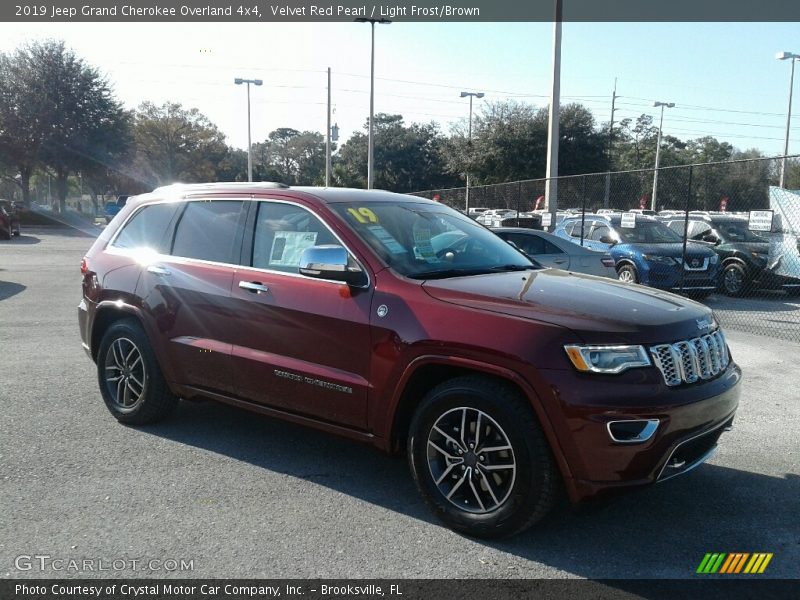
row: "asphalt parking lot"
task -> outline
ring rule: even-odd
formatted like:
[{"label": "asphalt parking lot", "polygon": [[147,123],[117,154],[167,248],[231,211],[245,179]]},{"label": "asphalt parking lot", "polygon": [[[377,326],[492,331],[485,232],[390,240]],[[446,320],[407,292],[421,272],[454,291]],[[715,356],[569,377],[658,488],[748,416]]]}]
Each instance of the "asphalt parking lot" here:
[{"label": "asphalt parking lot", "polygon": [[[744,371],[743,396],[733,432],[725,434],[717,457],[691,473],[602,507],[580,512],[561,510],[542,526],[508,541],[487,543],[461,537],[434,522],[418,496],[402,459],[385,456],[358,444],[212,403],[182,404],[173,419],[137,430],[117,424],[101,402],[93,366],[82,350],[75,317],[80,291],[79,263],[92,238],[70,229],[41,228],[23,231],[22,239],[0,243],[0,540],[0,573],[4,577],[92,576],[472,578],[547,577],[628,578],[691,577],[706,552],[773,552],[768,574],[773,577],[798,577],[800,561],[800,452],[796,434],[800,418],[798,379],[800,344],[729,329],[728,336],[733,355]],[[74,573],[16,569],[15,557],[36,554],[82,559],[192,560],[193,571],[116,571]]]}]

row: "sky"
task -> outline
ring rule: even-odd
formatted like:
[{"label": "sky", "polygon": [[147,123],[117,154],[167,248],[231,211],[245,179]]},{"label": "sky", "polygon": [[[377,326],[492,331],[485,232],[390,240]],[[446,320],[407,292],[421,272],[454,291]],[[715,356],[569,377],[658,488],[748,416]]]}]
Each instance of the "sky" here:
[{"label": "sky", "polygon": [[[365,125],[369,112],[370,25],[351,23],[0,23],[0,51],[11,51],[24,42],[49,38],[60,39],[109,78],[118,98],[130,109],[144,101],[175,102],[199,109],[226,134],[229,144],[246,149],[247,137],[246,89],[233,83],[235,77],[262,79],[265,85],[251,88],[252,141],[263,141],[271,130],[280,127],[326,131],[327,68],[332,68],[332,121],[340,126],[340,142]],[[757,148],[769,155],[782,154],[788,104],[790,63],[774,59],[778,51],[800,52],[800,23],[564,23],[562,35],[561,103],[580,102],[592,110],[599,124],[609,121],[615,79],[617,92],[615,122],[647,113],[659,118],[652,101],[675,102],[675,108],[665,110],[663,133],[689,140],[711,134],[741,149]],[[445,132],[468,118],[468,100],[459,98],[460,91],[482,91],[487,95],[473,105],[477,114],[483,102],[511,99],[547,106],[552,77],[552,23],[397,23],[376,26],[375,112],[402,114],[408,122],[438,122]],[[790,154],[800,152],[800,68],[795,81],[795,113],[790,138]]]}]

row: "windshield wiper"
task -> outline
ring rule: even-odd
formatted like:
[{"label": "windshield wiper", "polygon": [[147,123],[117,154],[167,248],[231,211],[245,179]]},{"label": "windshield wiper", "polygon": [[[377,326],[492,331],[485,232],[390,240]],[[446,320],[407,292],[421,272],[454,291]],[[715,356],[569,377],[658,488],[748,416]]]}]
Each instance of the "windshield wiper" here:
[{"label": "windshield wiper", "polygon": [[454,277],[487,274],[493,272],[490,268],[452,268],[449,269],[424,271],[408,275],[411,279],[440,279]]},{"label": "windshield wiper", "polygon": [[507,265],[501,265],[479,268],[455,268],[439,270],[433,270],[420,272],[408,275],[413,279],[440,279],[454,277],[478,275],[488,274],[507,271],[523,271],[537,268],[533,265],[528,266],[522,265],[509,264]]},{"label": "windshield wiper", "polygon": [[517,271],[523,271],[535,269],[540,268],[533,264],[529,265],[507,264],[505,265],[501,265],[490,267],[490,271],[494,272]]}]

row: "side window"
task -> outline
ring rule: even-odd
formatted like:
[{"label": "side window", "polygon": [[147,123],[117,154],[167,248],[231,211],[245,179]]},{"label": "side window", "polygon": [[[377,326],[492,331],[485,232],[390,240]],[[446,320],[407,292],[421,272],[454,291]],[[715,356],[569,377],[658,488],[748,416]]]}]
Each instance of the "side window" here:
[{"label": "side window", "polygon": [[684,228],[685,223],[684,220],[677,220],[675,221],[670,221],[668,225],[671,229],[677,233],[682,236],[684,235],[685,227]]},{"label": "side window", "polygon": [[[572,237],[581,238],[581,221],[575,221],[573,230],[571,233]],[[588,234],[594,221],[586,220],[583,225],[584,234],[584,238],[588,237]]]},{"label": "side window", "polygon": [[544,245],[544,254],[563,254],[566,253],[554,244],[542,238]]},{"label": "side window", "polygon": [[309,211],[299,206],[274,202],[263,201],[259,203],[256,221],[251,265],[254,267],[291,273],[298,273],[300,257],[305,248],[320,245],[339,244],[339,242],[321,221]]},{"label": "side window", "polygon": [[517,234],[508,234],[507,239],[513,242],[519,250],[529,255],[538,255],[546,253],[545,251],[544,240],[535,235]]},{"label": "side window", "polygon": [[233,254],[233,244],[240,226],[240,216],[243,202],[239,201],[216,200],[212,201],[190,201],[179,220],[173,241],[171,254],[174,256],[225,263],[236,263]]},{"label": "side window", "polygon": [[689,237],[694,240],[701,240],[703,236],[711,231],[711,226],[707,223],[699,221],[694,221],[689,223]]},{"label": "side window", "polygon": [[598,224],[591,233],[589,237],[590,240],[599,241],[606,236],[610,236],[610,229],[607,225],[603,224]]},{"label": "side window", "polygon": [[164,238],[167,230],[179,206],[177,203],[164,203],[144,206],[129,219],[115,239],[112,245],[113,247],[130,249],[148,247],[160,253],[166,251]]}]

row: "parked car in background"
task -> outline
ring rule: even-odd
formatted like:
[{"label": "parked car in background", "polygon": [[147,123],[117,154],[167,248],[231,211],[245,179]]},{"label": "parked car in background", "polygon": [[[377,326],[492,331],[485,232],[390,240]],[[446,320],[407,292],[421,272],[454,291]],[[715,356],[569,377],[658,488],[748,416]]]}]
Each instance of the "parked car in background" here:
[{"label": "parked car in background", "polygon": [[[622,227],[622,215],[587,216],[584,220],[583,245],[591,249],[610,253],[614,260],[619,280],[629,283],[639,283],[653,287],[673,291],[683,290],[698,297],[705,297],[717,289],[719,272],[719,256],[705,245],[691,242],[686,245],[686,263],[683,262],[683,238],[660,221],[652,217],[636,215],[633,227]],[[556,229],[556,235],[580,245],[582,217],[572,217],[564,220]]]},{"label": "parked car in background", "polygon": [[601,208],[603,209],[598,209],[595,214],[599,215],[603,215],[620,214],[624,212],[619,209]]},{"label": "parked car in background", "polygon": [[20,225],[20,213],[18,205],[13,201],[0,199],[0,234],[6,239],[11,239],[12,236],[20,236],[21,232]]},{"label": "parked car in background", "polygon": [[523,228],[507,227],[491,229],[501,238],[512,243],[519,250],[543,266],[604,277],[617,278],[614,259],[607,253],[594,251],[577,245],[552,234],[542,231]]},{"label": "parked car in background", "polygon": [[[792,295],[800,295],[800,281],[775,274],[768,269],[769,240],[748,228],[748,221],[746,217],[723,215],[700,216],[690,214],[688,228],[688,238],[694,242],[705,244],[714,249],[720,257],[722,273],[720,283],[721,290],[728,295],[737,296],[759,289],[784,289]],[[683,236],[685,228],[685,218],[675,217],[664,222],[679,235]]]},{"label": "parked car in background", "polygon": [[641,215],[652,216],[657,216],[658,213],[654,210],[648,209],[630,209],[628,212]]},{"label": "parked car in background", "polygon": [[112,219],[116,216],[125,205],[129,196],[127,195],[121,195],[113,202],[109,202],[105,204],[104,210],[104,214],[106,223],[110,223]]},{"label": "parked car in background", "polygon": [[710,308],[642,287],[540,267],[484,227],[442,204],[411,196],[372,190],[299,188],[263,183],[168,186],[132,200],[100,235],[81,262],[82,293],[77,315],[83,348],[94,362],[99,395],[115,419],[128,425],[143,425],[168,417],[181,399],[218,401],[350,438],[388,452],[405,454],[419,492],[435,516],[459,532],[487,538],[509,536],[545,519],[564,491],[574,503],[639,488],[689,472],[712,456],[720,436],[731,427],[738,405],[741,375]]},{"label": "parked car in background", "polygon": [[516,216],[517,211],[512,209],[488,209],[479,215],[476,219],[477,222],[487,226],[489,226],[497,219],[501,219],[507,216]]},{"label": "parked car in background", "polygon": [[494,219],[490,222],[483,223],[489,227],[513,227],[537,229],[541,229],[541,225],[542,219],[540,215],[532,213],[520,213],[518,214],[514,212]]},{"label": "parked car in background", "polygon": [[489,210],[488,208],[484,207],[470,207],[468,210],[468,216],[475,219],[476,218],[480,215]]}]

